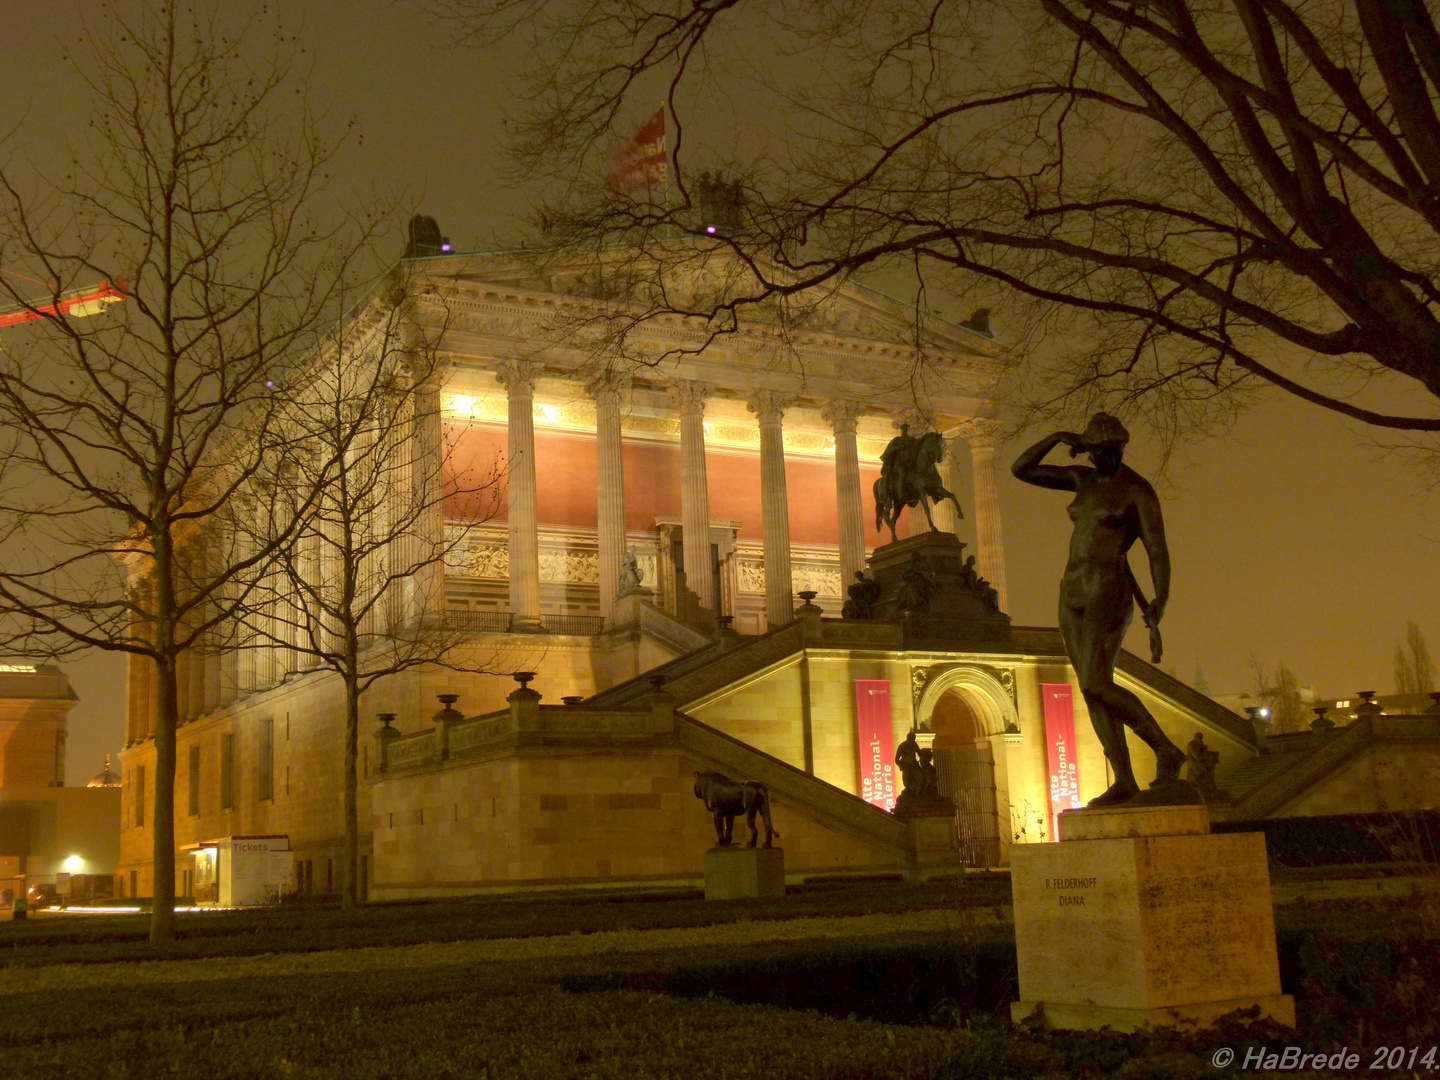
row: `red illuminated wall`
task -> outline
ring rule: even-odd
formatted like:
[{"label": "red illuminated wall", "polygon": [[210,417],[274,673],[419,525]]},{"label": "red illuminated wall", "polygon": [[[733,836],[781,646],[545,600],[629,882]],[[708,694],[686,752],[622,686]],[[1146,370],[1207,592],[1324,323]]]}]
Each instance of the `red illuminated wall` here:
[{"label": "red illuminated wall", "polygon": [[[596,529],[597,464],[594,440],[586,437],[537,432],[535,441],[539,523],[544,527]],[[680,517],[680,457],[677,445],[630,441],[624,443],[627,531],[638,534],[653,532],[655,517]],[[795,544],[831,546],[838,544],[834,469],[832,461],[791,458],[786,463],[791,539]],[[711,519],[742,521],[740,537],[759,541],[762,536],[759,454],[709,450],[706,457]],[[451,429],[450,473],[469,489],[504,463],[507,445],[505,429],[486,425]],[[497,508],[496,521],[506,520],[501,476],[498,497],[490,493],[450,499],[446,516],[457,518],[479,516],[493,500]],[[873,547],[881,541],[868,512],[871,486],[878,475],[878,467],[861,466],[862,502],[867,508],[866,544]]]}]

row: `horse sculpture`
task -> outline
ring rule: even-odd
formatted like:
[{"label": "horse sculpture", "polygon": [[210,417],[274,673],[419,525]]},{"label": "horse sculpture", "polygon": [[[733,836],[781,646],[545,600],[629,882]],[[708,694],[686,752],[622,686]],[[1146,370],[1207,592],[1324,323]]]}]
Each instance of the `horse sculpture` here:
[{"label": "horse sculpture", "polygon": [[773,829],[768,791],[762,783],[755,781],[738,782],[718,773],[695,773],[694,793],[713,815],[719,847],[732,845],[734,818],[745,813],[751,836],[747,847],[757,847],[758,833],[755,820],[758,812],[763,819],[766,831],[765,848],[772,848],[772,839],[780,835]]},{"label": "horse sculpture", "polygon": [[898,539],[895,526],[904,509],[918,505],[922,508],[932,531],[937,531],[929,503],[948,498],[955,504],[957,515],[963,517],[958,498],[944,487],[937,467],[945,453],[943,437],[937,432],[929,432],[919,438],[909,435],[907,425],[902,427],[902,434],[892,439],[882,456],[882,473],[873,486],[876,514],[876,529],[887,525],[894,540]]}]

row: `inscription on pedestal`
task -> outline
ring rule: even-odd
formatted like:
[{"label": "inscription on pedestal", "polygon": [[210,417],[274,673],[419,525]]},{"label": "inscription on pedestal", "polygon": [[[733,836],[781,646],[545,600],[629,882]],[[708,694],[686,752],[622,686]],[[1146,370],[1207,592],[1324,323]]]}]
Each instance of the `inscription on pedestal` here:
[{"label": "inscription on pedestal", "polygon": [[1168,1024],[1204,1025],[1235,1009],[1259,1004],[1263,1014],[1293,1025],[1293,1001],[1281,994],[1265,845],[1263,834],[1208,834],[1208,822],[1163,822],[1196,830],[1182,835],[1147,835],[1137,814],[1120,822],[1095,821],[1093,830],[1106,838],[1018,846],[1011,851],[1021,1001],[1012,1010],[1018,1018],[1042,1006],[1046,1022],[1059,1027],[1113,1027],[1121,1029]]},{"label": "inscription on pedestal", "polygon": [[1045,889],[1059,892],[1058,906],[1063,907],[1086,906],[1086,894],[1083,890],[1093,890],[1097,887],[1098,877],[1085,877],[1045,878]]}]

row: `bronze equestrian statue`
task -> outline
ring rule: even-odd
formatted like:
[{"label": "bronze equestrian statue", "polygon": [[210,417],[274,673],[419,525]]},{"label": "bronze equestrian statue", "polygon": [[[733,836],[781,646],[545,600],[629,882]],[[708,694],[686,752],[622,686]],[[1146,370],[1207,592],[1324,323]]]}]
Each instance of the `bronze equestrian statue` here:
[{"label": "bronze equestrian statue", "polygon": [[[1187,756],[1168,738],[1134,693],[1114,683],[1114,666],[1137,602],[1152,632],[1152,662],[1158,662],[1158,628],[1169,598],[1171,569],[1159,502],[1152,485],[1122,462],[1129,434],[1118,419],[1102,412],[1095,415],[1083,433],[1054,432],[1021,454],[1011,468],[1016,478],[1037,486],[1076,493],[1067,510],[1074,524],[1068,561],[1060,587],[1059,620],[1064,643],[1100,742],[1115,774],[1113,786],[1087,804],[1092,808],[1118,805],[1135,799],[1135,805],[1196,802],[1195,790],[1178,778]],[[1158,772],[1149,792],[1142,796],[1133,772],[1125,731],[1128,727],[1155,752]],[[1129,567],[1127,552],[1138,539],[1148,555],[1156,596],[1146,605]],[[1088,454],[1093,466],[1041,464],[1046,455],[1058,445],[1069,445],[1071,457]]]},{"label": "bronze equestrian statue", "polygon": [[772,848],[772,839],[780,836],[772,827],[768,789],[758,781],[737,782],[721,774],[696,772],[695,776],[694,793],[713,815],[718,846],[730,846],[732,842],[734,818],[745,813],[751,834],[747,847],[757,847],[758,835],[755,820],[758,812],[763,819],[766,831],[764,848]]},{"label": "bronze equestrian statue", "polygon": [[882,465],[881,474],[873,486],[876,514],[876,529],[888,525],[893,541],[898,540],[895,525],[904,509],[918,505],[923,509],[932,531],[939,531],[934,522],[929,503],[948,498],[955,504],[957,516],[964,518],[957,497],[945,488],[940,478],[937,465],[944,459],[945,450],[943,437],[937,432],[930,432],[918,437],[909,435],[909,426],[902,423],[901,434],[892,439],[881,456]]}]

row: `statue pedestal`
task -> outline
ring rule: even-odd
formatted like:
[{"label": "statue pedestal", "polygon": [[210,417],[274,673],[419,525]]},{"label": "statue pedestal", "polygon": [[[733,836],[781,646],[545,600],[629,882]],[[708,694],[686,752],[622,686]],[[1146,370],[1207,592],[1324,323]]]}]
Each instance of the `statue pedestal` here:
[{"label": "statue pedestal", "polygon": [[1044,1024],[1053,1028],[1134,1030],[1147,1027],[1208,1027],[1226,1013],[1259,1005],[1260,1015],[1292,1027],[1295,1022],[1294,999],[1281,993],[1266,847],[1263,833],[1210,834],[1207,809],[1199,805],[1067,811],[1060,815],[1060,843],[1016,844],[1010,851],[1021,1000],[1011,1005],[1012,1020],[1019,1021],[1039,1012]]},{"label": "statue pedestal", "polygon": [[740,846],[717,846],[708,850],[704,856],[705,900],[764,899],[782,899],[786,893],[783,848],[751,848]]},{"label": "statue pedestal", "polygon": [[924,620],[942,636],[982,639],[1002,638],[1008,635],[1010,620],[998,608],[994,589],[981,582],[964,557],[964,544],[952,533],[930,531],[876,548],[869,558],[871,576],[880,590],[871,615],[876,619],[906,618]]},{"label": "statue pedestal", "polygon": [[912,861],[905,875],[908,880],[925,881],[935,877],[952,876],[958,873],[955,807],[951,799],[944,796],[916,796],[909,792],[902,792],[892,812],[893,816],[907,823],[910,830]]}]

